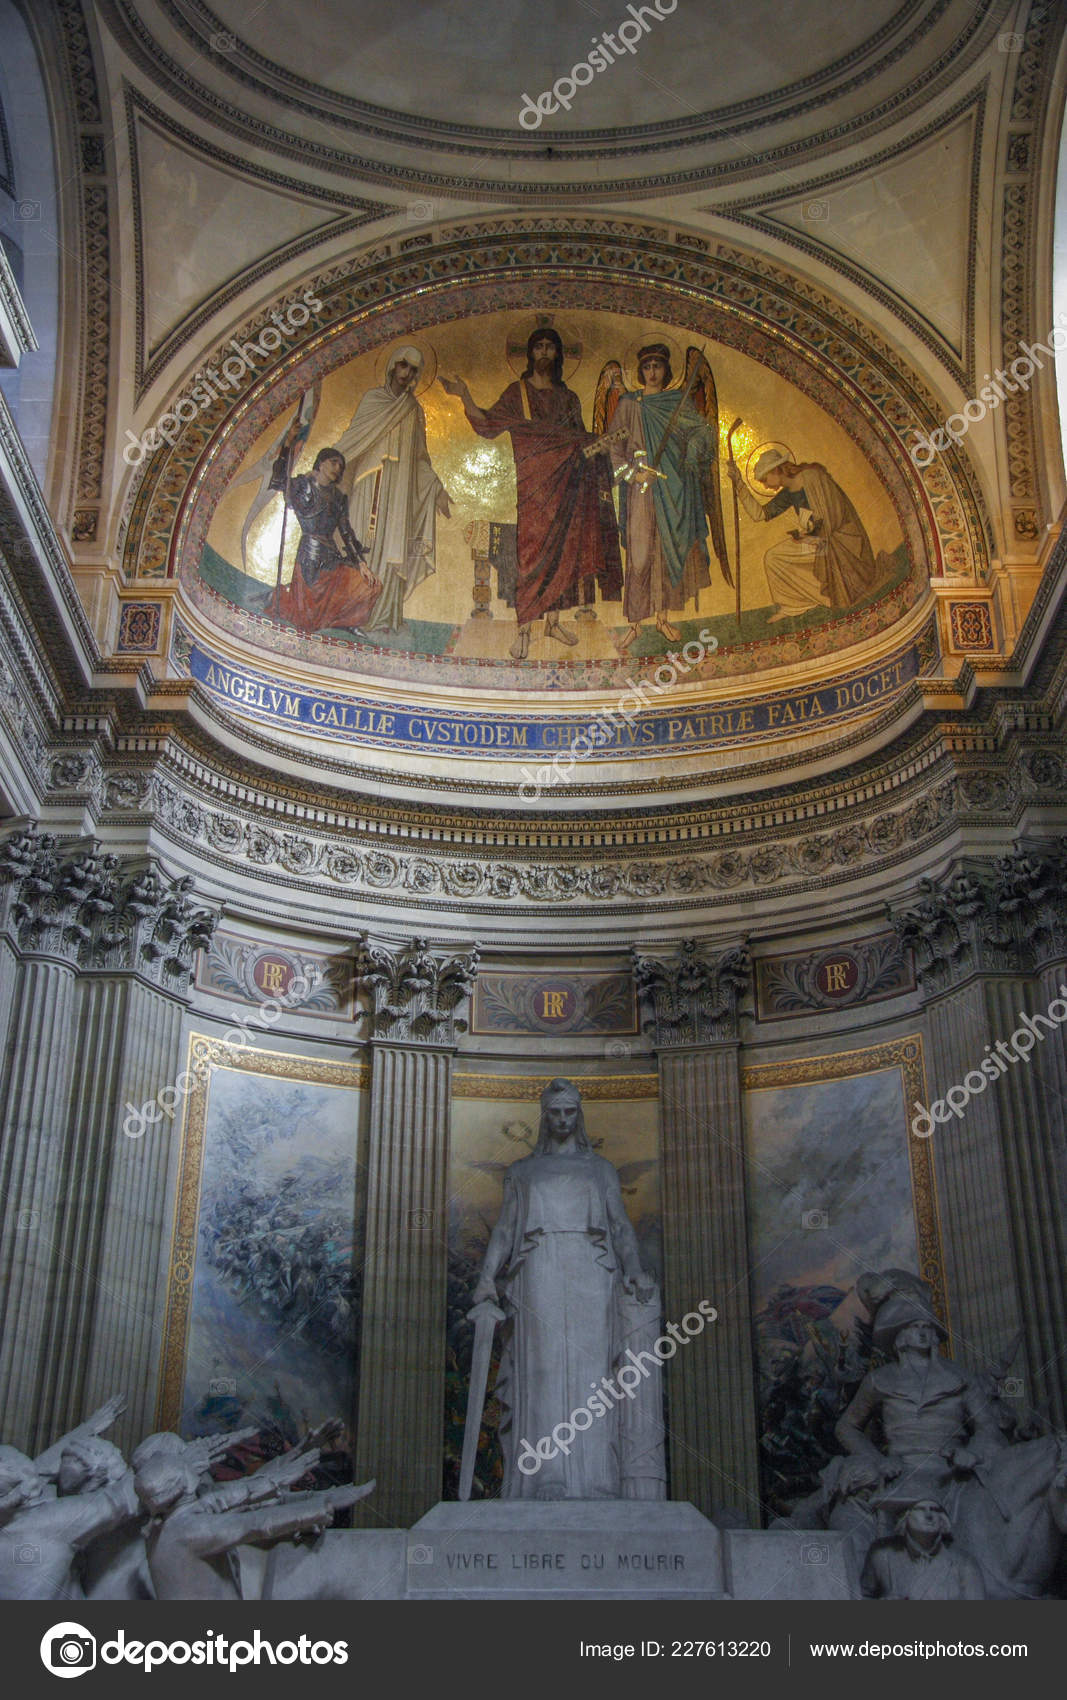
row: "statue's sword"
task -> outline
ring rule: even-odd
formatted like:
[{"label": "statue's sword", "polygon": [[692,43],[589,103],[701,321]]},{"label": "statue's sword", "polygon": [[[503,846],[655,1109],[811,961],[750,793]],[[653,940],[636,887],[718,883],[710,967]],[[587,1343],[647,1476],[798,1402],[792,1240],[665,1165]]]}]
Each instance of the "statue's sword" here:
[{"label": "statue's sword", "polygon": [[459,1483],[458,1497],[462,1502],[470,1499],[486,1394],[494,1328],[506,1319],[504,1313],[492,1300],[484,1299],[472,1307],[468,1314],[475,1331],[470,1382]]}]

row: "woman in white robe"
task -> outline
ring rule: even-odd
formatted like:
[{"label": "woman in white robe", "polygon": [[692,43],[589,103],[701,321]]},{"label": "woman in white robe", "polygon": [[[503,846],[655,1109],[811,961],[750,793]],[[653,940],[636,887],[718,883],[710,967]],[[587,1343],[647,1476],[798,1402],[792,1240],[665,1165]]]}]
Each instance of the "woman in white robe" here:
[{"label": "woman in white robe", "polygon": [[[497,1278],[504,1272],[499,1297],[508,1318],[496,1394],[502,1409],[501,1440],[504,1457],[503,1498],[582,1499],[664,1496],[661,1377],[647,1374],[632,1394],[598,1395],[602,1411],[560,1447],[549,1437],[577,1411],[597,1410],[596,1390],[614,1371],[627,1347],[646,1351],[658,1332],[659,1306],[656,1290],[641,1268],[636,1236],[624,1209],[617,1170],[590,1148],[577,1087],[557,1078],[542,1093],[541,1132],[534,1153],[510,1165],[505,1175],[503,1207],[489,1244],[474,1300],[498,1300]],[[537,1470],[519,1466],[547,1438]]]}]

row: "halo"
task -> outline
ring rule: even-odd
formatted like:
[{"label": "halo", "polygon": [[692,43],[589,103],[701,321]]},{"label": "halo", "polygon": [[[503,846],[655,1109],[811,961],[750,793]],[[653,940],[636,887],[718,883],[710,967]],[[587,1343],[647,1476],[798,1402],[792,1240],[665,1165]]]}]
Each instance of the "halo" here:
[{"label": "halo", "polygon": [[414,394],[420,396],[427,391],[436,379],[438,367],[438,358],[434,346],[420,338],[408,337],[391,343],[380,353],[376,362],[376,379],[378,387],[384,387],[389,366],[395,354],[403,347],[416,347],[423,355],[423,366],[421,375],[415,387]]},{"label": "halo", "polygon": [[536,315],[535,322],[524,329],[516,328],[510,331],[507,338],[506,353],[507,364],[516,377],[521,377],[526,365],[526,349],[528,338],[535,330],[552,329],[558,333],[563,343],[564,355],[563,377],[565,381],[574,375],[581,363],[584,350],[581,338],[555,321],[554,315],[543,313]]},{"label": "halo", "polygon": [[649,332],[633,340],[627,349],[625,360],[624,376],[633,373],[633,384],[627,387],[637,388],[638,366],[637,356],[640,349],[654,342],[662,343],[668,348],[673,376],[671,382],[671,389],[684,383],[685,355],[675,338],[668,334],[658,330]]},{"label": "halo", "polygon": [[761,484],[755,477],[754,468],[762,454],[771,449],[777,450],[786,456],[790,461],[794,463],[794,455],[789,446],[781,442],[763,442],[751,450],[745,465],[745,478],[750,488],[756,493],[769,487]]}]

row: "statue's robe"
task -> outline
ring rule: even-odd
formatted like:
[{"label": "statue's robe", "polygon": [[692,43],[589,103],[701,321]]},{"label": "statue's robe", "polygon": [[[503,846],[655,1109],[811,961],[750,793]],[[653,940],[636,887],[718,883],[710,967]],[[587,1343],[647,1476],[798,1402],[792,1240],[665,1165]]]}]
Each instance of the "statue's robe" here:
[{"label": "statue's robe", "polygon": [[645,1376],[631,1398],[599,1394],[603,1410],[575,1434],[568,1450],[557,1448],[535,1473],[524,1473],[517,1464],[524,1440],[534,1449],[577,1411],[597,1410],[595,1389],[612,1374],[627,1345],[637,1350],[651,1343],[639,1329],[635,1300],[622,1289],[625,1274],[613,1239],[613,1223],[624,1211],[617,1171],[593,1152],[567,1155],[530,1155],[506,1170],[501,1221],[508,1238],[507,1276],[501,1287],[508,1320],[496,1391],[502,1409],[501,1438],[504,1460],[503,1498],[581,1498],[662,1497],[664,1491],[659,1374]]}]

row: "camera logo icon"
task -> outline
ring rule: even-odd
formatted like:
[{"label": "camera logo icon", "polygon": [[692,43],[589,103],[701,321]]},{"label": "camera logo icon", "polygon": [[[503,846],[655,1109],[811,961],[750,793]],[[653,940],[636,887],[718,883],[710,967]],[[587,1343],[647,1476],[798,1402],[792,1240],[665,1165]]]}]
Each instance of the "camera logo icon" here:
[{"label": "camera logo icon", "polygon": [[409,1565],[424,1564],[432,1564],[434,1559],[433,1549],[423,1545],[416,1545],[407,1550],[407,1561]]},{"label": "camera logo icon", "polygon": [[62,1678],[77,1677],[96,1667],[96,1639],[83,1625],[71,1622],[62,1622],[45,1633],[40,1645],[41,1661],[51,1673]]},{"label": "camera logo icon", "polygon": [[803,1212],[801,1219],[802,1227],[806,1230],[826,1230],[829,1226],[829,1220],[827,1212],[816,1208]]}]

